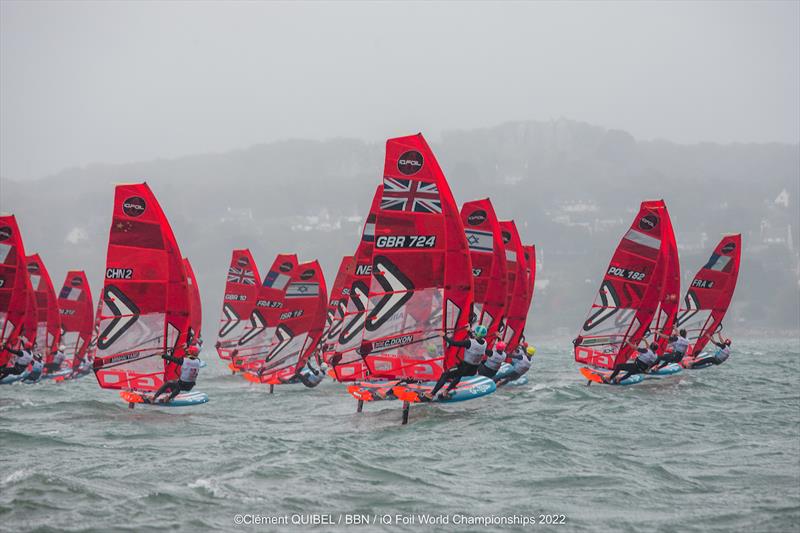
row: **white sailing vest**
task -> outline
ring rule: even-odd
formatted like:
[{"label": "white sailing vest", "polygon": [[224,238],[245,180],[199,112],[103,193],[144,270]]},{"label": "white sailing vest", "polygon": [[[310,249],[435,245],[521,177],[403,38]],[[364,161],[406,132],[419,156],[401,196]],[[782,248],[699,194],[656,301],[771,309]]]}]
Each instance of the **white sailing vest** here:
[{"label": "white sailing vest", "polygon": [[724,362],[729,358],[730,354],[730,349],[727,345],[726,347],[718,349],[714,356],[719,362]]},{"label": "white sailing vest", "polygon": [[464,361],[469,364],[475,365],[479,365],[481,362],[486,350],[486,342],[480,342],[475,339],[470,339],[470,346],[465,349],[464,357]]},{"label": "white sailing vest", "polygon": [[501,352],[494,349],[491,356],[484,363],[487,368],[494,370],[498,370],[503,362],[504,362],[507,356],[506,352]]},{"label": "white sailing vest", "polygon": [[33,358],[33,353],[29,350],[25,348],[21,349],[22,355],[15,355],[14,365],[22,365],[26,366],[32,362]]},{"label": "white sailing vest", "polygon": [[679,336],[672,344],[674,353],[680,353],[685,355],[687,351],[690,344],[689,340],[684,337]]},{"label": "white sailing vest", "polygon": [[185,358],[181,367],[180,380],[184,382],[195,382],[199,373],[201,366],[201,362],[199,359],[195,359]]}]

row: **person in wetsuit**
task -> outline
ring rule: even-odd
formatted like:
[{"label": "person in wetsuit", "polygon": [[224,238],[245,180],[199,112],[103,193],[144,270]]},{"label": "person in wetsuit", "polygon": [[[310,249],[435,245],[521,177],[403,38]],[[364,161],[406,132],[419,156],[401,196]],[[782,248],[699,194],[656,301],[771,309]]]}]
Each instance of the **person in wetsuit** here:
[{"label": "person in wetsuit", "polygon": [[181,391],[190,391],[194,386],[202,364],[198,358],[199,352],[196,346],[189,346],[186,351],[186,357],[182,358],[176,358],[165,353],[162,357],[165,360],[176,364],[181,367],[179,379],[171,381],[166,381],[149,400],[145,399],[145,403],[155,403],[161,395],[169,391],[169,396],[160,403],[166,403],[173,400]]},{"label": "person in wetsuit", "polygon": [[512,361],[512,372],[504,377],[499,379],[495,376],[494,380],[498,387],[505,385],[518,379],[528,372],[531,366],[533,357],[536,351],[535,347],[531,346],[527,346],[523,351],[520,346],[514,351],[511,357]]},{"label": "person in wetsuit", "polygon": [[14,358],[11,365],[6,367],[0,368],[0,381],[9,375],[20,375],[25,371],[34,358],[33,352],[34,344],[30,341],[25,341],[19,350],[12,349],[10,344],[6,343],[5,349],[12,354]]},{"label": "person in wetsuit", "polygon": [[721,333],[718,333],[718,338],[716,339],[710,338],[711,342],[716,345],[718,349],[714,354],[699,358],[691,362],[690,367],[692,369],[704,368],[708,366],[723,364],[730,356],[731,339],[722,339]]},{"label": "person in wetsuit", "polygon": [[319,369],[314,369],[311,365],[307,363],[305,368],[307,368],[310,372],[302,372],[302,370],[295,372],[295,377],[305,386],[309,388],[313,388],[320,384],[323,381],[329,366],[327,366],[324,362],[320,364]]},{"label": "person in wetsuit", "polygon": [[[644,343],[644,347],[637,346],[629,342],[627,344],[639,352],[637,356],[632,362],[623,363],[617,366],[609,377],[603,377],[603,383],[619,383],[633,375],[643,373],[650,369],[656,362],[659,357],[655,354],[659,346],[655,343],[647,344],[647,339],[643,337],[640,341],[640,344]],[[621,371],[626,371],[624,376],[615,380]]]},{"label": "person in wetsuit", "polygon": [[60,345],[57,350],[53,352],[53,358],[51,362],[44,365],[44,369],[48,374],[56,372],[60,370],[62,364],[66,357],[65,352],[65,345]]},{"label": "person in wetsuit", "polygon": [[662,368],[672,363],[680,363],[687,352],[690,345],[687,335],[687,331],[684,329],[677,330],[673,329],[672,335],[667,336],[657,332],[655,334],[656,339],[667,337],[669,342],[668,347],[668,351],[658,357],[656,365],[652,368],[657,369]]},{"label": "person in wetsuit", "polygon": [[487,333],[487,327],[479,325],[474,328],[470,337],[461,341],[456,341],[448,336],[444,337],[445,342],[450,346],[465,348],[463,359],[455,366],[442,373],[432,391],[421,396],[421,401],[432,401],[440,389],[449,382],[448,386],[442,396],[445,398],[449,397],[450,392],[455,388],[463,377],[475,375],[485,355],[490,355],[485,337]]},{"label": "person in wetsuit", "polygon": [[493,378],[498,371],[500,367],[507,357],[506,351],[506,343],[499,341],[495,343],[490,355],[481,363],[478,369],[478,374],[486,377]]},{"label": "person in wetsuit", "polygon": [[29,373],[21,381],[27,383],[38,382],[41,377],[44,366],[41,355],[34,355],[33,359],[31,363],[31,369]]}]

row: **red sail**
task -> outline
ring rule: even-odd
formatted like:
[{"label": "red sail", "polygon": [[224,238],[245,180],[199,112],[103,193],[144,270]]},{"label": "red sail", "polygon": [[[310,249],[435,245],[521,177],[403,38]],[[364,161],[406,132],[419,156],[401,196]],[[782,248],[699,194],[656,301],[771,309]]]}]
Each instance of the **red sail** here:
[{"label": "red sail", "polygon": [[529,301],[528,278],[527,264],[525,260],[525,252],[516,225],[513,221],[500,221],[501,232],[506,254],[508,277],[508,287],[505,318],[502,330],[502,338],[507,346],[507,353],[511,353],[521,341],[527,319]]},{"label": "red sail", "polygon": [[36,340],[37,350],[45,356],[45,363],[51,363],[55,352],[59,347],[61,332],[61,323],[56,294],[49,274],[41,258],[37,253],[27,257],[27,268],[35,296],[37,312],[37,327]]},{"label": "red sail", "polygon": [[726,236],[720,241],[709,259],[696,275],[683,300],[678,319],[679,326],[686,329],[693,346],[689,352],[693,355],[700,354],[708,341],[707,335],[715,334],[722,326],[722,321],[729,307],[737,282],[741,257],[741,234]]},{"label": "red sail", "polygon": [[232,351],[236,349],[239,340],[244,334],[255,306],[256,299],[261,281],[255,261],[248,249],[233,250],[227,276],[217,341],[216,346],[219,357],[223,359],[230,359]]},{"label": "red sail", "polygon": [[317,347],[324,323],[327,303],[327,291],[323,273],[317,261],[299,264],[284,293],[284,304],[279,313],[278,320],[268,352],[255,371],[262,382],[276,384],[292,378],[304,365]]},{"label": "red sail", "polygon": [[71,270],[67,274],[58,297],[58,306],[61,317],[62,335],[61,344],[65,346],[65,353],[72,369],[77,368],[82,360],[86,357],[93,333],[94,325],[94,309],[89,284],[84,271]]},{"label": "red sail", "polygon": [[359,352],[363,334],[363,328],[366,318],[372,272],[372,266],[375,236],[375,224],[382,197],[382,186],[378,186],[372,200],[371,206],[362,230],[362,236],[354,256],[353,270],[345,283],[348,298],[338,307],[345,309],[338,335],[330,342],[328,359],[338,381],[342,382],[353,381],[366,378],[369,372],[367,367]]},{"label": "red sail", "polygon": [[446,348],[441,337],[445,333],[459,339],[466,338],[473,295],[471,265],[463,225],[449,186],[439,165],[422,134],[387,140],[383,185],[380,204],[375,221],[375,242],[372,264],[372,276],[362,341],[362,354],[372,377],[390,379],[409,377],[428,380],[438,378],[443,368],[454,365],[461,355],[459,349],[452,347]]},{"label": "red sail", "polygon": [[634,350],[626,342],[638,342],[649,327],[660,301],[663,276],[661,265],[665,258],[671,225],[664,201],[644,201],[630,228],[620,242],[606,271],[597,296],[575,343],[575,358],[577,362],[597,367],[610,369],[628,360]]},{"label": "red sail", "polygon": [[202,324],[202,305],[199,288],[192,266],[188,258],[183,258],[183,262],[187,277],[187,281],[189,285],[190,297],[190,332],[188,336],[190,344],[195,344],[198,339],[202,338],[201,334]]},{"label": "red sail", "polygon": [[32,340],[35,336],[35,330],[31,331],[25,326],[29,303],[32,299],[32,290],[27,273],[26,258],[23,242],[15,217],[11,215],[2,215],[0,219],[0,367],[5,367],[11,357],[11,353],[4,348],[7,342],[13,346],[21,335]]},{"label": "red sail", "polygon": [[[681,272],[677,245],[670,217],[666,214],[661,221],[663,225],[663,258],[660,263],[663,278],[659,300],[659,306],[650,329],[652,333],[659,332],[662,336],[658,340],[660,351],[664,350],[668,342],[668,338],[676,322],[679,306]],[[667,213],[666,206],[663,211]]]},{"label": "red sail", "polygon": [[536,252],[535,245],[525,245],[524,247],[527,271],[528,302],[526,307],[529,311],[533,299],[536,273]]},{"label": "red sail", "polygon": [[116,186],[112,221],[110,232],[102,297],[103,302],[94,368],[98,383],[104,388],[149,391],[155,390],[166,380],[177,379],[178,367],[173,363],[165,363],[160,356],[169,350],[178,358],[183,357],[183,350],[190,325],[190,294],[181,253],[174,235],[165,215],[148,185],[144,183]]},{"label": "red sail", "polygon": [[235,354],[232,359],[236,366],[248,370],[258,369],[272,349],[277,326],[281,315],[286,309],[285,297],[288,286],[298,272],[298,263],[296,254],[278,254],[264,278],[263,285],[258,287],[248,325],[238,341]]},{"label": "red sail", "polygon": [[330,293],[330,298],[326,310],[326,320],[321,339],[321,349],[326,362],[331,354],[329,348],[335,341],[341,331],[346,311],[350,282],[351,277],[355,269],[355,256],[345,256],[341,260],[333,286]]},{"label": "red sail", "polygon": [[[524,254],[526,263],[527,278],[527,287],[528,291],[526,307],[526,313],[530,315],[532,301],[534,294],[536,271],[536,254],[535,245],[523,245]],[[525,340],[523,335],[520,340]],[[526,320],[525,327],[527,327],[527,318]]]},{"label": "red sail", "polygon": [[470,252],[474,287],[473,323],[485,326],[488,331],[487,338],[492,342],[505,314],[508,285],[508,277],[506,257],[500,225],[490,200],[484,199],[465,203],[461,209],[461,218]]}]

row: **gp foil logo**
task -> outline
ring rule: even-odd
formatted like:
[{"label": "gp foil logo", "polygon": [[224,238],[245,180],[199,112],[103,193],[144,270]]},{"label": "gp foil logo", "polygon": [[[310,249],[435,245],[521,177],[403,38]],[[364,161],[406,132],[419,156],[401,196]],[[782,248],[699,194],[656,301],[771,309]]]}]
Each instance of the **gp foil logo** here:
[{"label": "gp foil logo", "polygon": [[308,280],[314,277],[315,273],[316,272],[312,269],[307,269],[309,270],[306,270],[300,274],[300,279],[303,280]]},{"label": "gp foil logo", "polygon": [[82,281],[81,277],[77,276],[76,276],[71,279],[71,285],[75,287],[78,287],[82,285]]},{"label": "gp foil logo", "polygon": [[503,244],[508,244],[511,240],[511,234],[508,230],[503,230],[502,233]]},{"label": "gp foil logo", "polygon": [[2,226],[4,227],[0,227],[0,242],[10,239],[13,234],[11,227],[7,226]]},{"label": "gp foil logo", "polygon": [[413,151],[408,151],[402,154],[398,160],[397,165],[398,170],[403,174],[409,176],[417,173],[423,167],[424,161],[423,156],[418,151],[412,150]]},{"label": "gp foil logo", "polygon": [[280,271],[285,273],[291,271],[293,267],[292,263],[288,262],[283,262],[279,267]]},{"label": "gp foil logo", "polygon": [[128,198],[123,202],[122,207],[124,214],[130,217],[138,217],[142,215],[145,211],[146,207],[146,201],[141,197],[137,196],[133,196]]},{"label": "gp foil logo", "polygon": [[482,383],[471,386],[468,391],[472,394],[476,395],[481,394],[489,390],[490,386],[488,383]]},{"label": "gp foil logo", "polygon": [[35,273],[39,272],[39,267],[37,263],[35,262],[28,263],[27,270],[30,273]]},{"label": "gp foil logo", "polygon": [[238,266],[243,268],[249,266],[250,262],[248,258],[244,256],[242,256],[238,258],[236,262]]},{"label": "gp foil logo", "polygon": [[638,225],[640,229],[647,231],[653,230],[657,225],[660,219],[655,214],[650,213],[640,218]]},{"label": "gp foil logo", "polygon": [[722,247],[721,251],[722,253],[727,255],[733,252],[736,248],[736,244],[733,242],[729,242]]},{"label": "gp foil logo", "polygon": [[482,224],[486,221],[487,215],[486,211],[480,209],[475,211],[474,211],[468,215],[467,220],[468,225],[476,226]]}]

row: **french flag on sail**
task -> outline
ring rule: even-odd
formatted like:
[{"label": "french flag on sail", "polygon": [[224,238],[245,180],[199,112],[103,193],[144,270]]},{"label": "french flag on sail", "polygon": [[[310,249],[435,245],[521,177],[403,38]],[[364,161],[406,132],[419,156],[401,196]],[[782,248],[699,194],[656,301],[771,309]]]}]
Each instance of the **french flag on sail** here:
[{"label": "french flag on sail", "polygon": [[279,290],[283,290],[287,285],[291,278],[288,275],[282,274],[276,271],[269,271],[264,280],[263,285],[265,287],[271,288]]},{"label": "french flag on sail", "polygon": [[63,286],[59,295],[59,299],[63,299],[71,301],[77,301],[81,294],[82,290],[78,288],[68,287],[70,286]]}]

